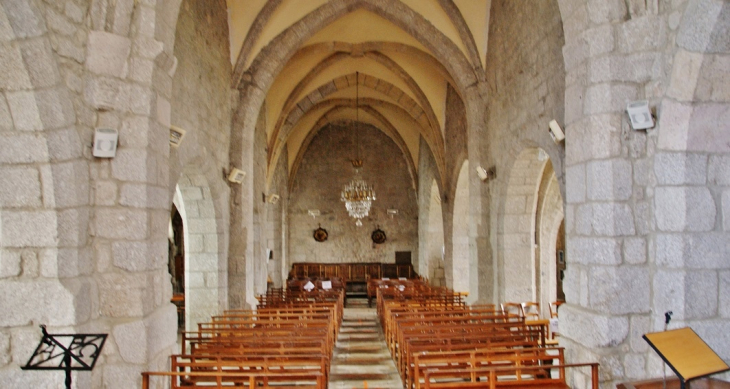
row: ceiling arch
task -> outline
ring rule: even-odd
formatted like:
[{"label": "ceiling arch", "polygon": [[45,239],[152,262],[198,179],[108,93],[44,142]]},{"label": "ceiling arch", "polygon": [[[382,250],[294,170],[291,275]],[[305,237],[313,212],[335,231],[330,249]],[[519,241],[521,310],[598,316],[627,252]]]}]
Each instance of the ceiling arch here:
[{"label": "ceiling arch", "polygon": [[[465,15],[464,11],[473,12],[475,8],[460,0],[315,0],[304,2],[289,0],[229,0],[232,58],[234,65],[234,85],[255,94],[261,91],[265,109],[269,178],[281,158],[286,158],[290,170],[296,170],[296,159],[307,146],[312,132],[322,127],[322,120],[357,120],[354,85],[361,86],[362,109],[375,127],[393,136],[415,172],[420,144],[419,138],[423,138],[443,177],[446,93],[449,83],[461,95],[474,92],[473,88],[483,76],[484,33],[488,19],[487,6],[482,15]],[[257,14],[244,16],[237,14],[246,10]]]},{"label": "ceiling arch", "polygon": [[[351,121],[346,114],[350,107],[336,106],[320,116],[319,120],[315,123],[311,130],[306,133],[306,137],[301,141],[306,147],[301,147],[292,159],[288,182],[289,189],[291,192],[294,180],[308,146],[315,137],[319,131],[329,124],[341,124],[355,126],[366,124],[372,124],[371,121],[365,120],[360,123]],[[411,178],[411,184],[415,191],[417,187],[418,179],[414,160],[400,135],[399,131],[383,117],[375,111],[365,107],[364,111],[372,115],[380,125],[375,127],[393,140],[402,153]]]}]

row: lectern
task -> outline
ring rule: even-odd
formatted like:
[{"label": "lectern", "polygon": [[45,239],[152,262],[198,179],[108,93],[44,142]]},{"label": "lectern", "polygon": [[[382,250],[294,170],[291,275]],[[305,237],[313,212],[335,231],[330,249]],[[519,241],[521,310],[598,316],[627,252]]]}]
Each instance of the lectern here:
[{"label": "lectern", "polygon": [[689,327],[667,331],[645,334],[643,337],[679,378],[681,389],[688,389],[692,380],[723,372],[730,370],[729,366]]},{"label": "lectern", "polygon": [[65,385],[67,389],[71,389],[71,374],[72,370],[83,371],[88,371],[92,370],[100,354],[108,334],[48,334],[45,325],[41,325],[43,337],[26,365],[20,368],[24,370],[62,370],[66,372]]}]

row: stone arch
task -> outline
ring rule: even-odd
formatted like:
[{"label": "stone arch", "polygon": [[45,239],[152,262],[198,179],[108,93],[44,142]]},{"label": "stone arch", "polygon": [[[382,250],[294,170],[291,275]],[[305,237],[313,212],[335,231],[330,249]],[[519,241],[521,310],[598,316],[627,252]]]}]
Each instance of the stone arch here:
[{"label": "stone arch", "polygon": [[[239,76],[234,76],[234,85],[239,91],[239,105],[233,118],[230,163],[235,166],[252,166],[254,152],[251,137],[255,130],[268,90],[287,62],[308,38],[341,16],[360,8],[364,8],[381,16],[407,31],[432,52],[437,61],[441,63],[454,81],[456,91],[465,101],[467,133],[472,134],[473,141],[469,143],[469,160],[480,164],[483,146],[475,134],[484,127],[485,119],[483,100],[487,92],[485,83],[480,81],[469,61],[453,43],[424,18],[399,2],[382,2],[375,0],[359,0],[355,2],[341,0],[328,2],[305,16],[274,38],[253,60],[248,70]],[[475,234],[485,235],[486,231],[478,230],[476,221],[483,217],[487,197],[482,193],[472,193],[480,201],[471,203],[471,222],[474,226]],[[229,277],[229,289],[245,291],[246,299],[253,300],[253,282],[242,277]],[[472,257],[483,257],[485,262],[491,261],[491,255],[485,239],[481,239],[475,245]],[[233,225],[232,230],[245,230],[252,223],[245,218],[232,217]],[[229,256],[233,258],[246,258],[245,248],[232,245],[229,249]],[[249,175],[244,186],[253,182]],[[485,187],[477,187],[478,192],[486,191]],[[239,221],[247,225],[236,225]],[[475,270],[473,276],[478,277]]]},{"label": "stone arch", "polygon": [[[451,279],[451,287],[458,292],[469,292],[468,302],[476,301],[478,297],[477,290],[472,273],[478,271],[472,265],[470,245],[469,222],[470,218],[469,211],[470,190],[469,185],[469,161],[464,161],[458,175],[453,200],[452,245],[452,250],[450,272],[447,270],[447,286],[450,277]],[[456,275],[463,275],[468,273],[469,277],[462,277]]]},{"label": "stone arch", "polygon": [[457,84],[460,91],[466,90],[477,81],[475,74],[469,62],[453,42],[448,39],[427,20],[400,2],[384,3],[374,0],[358,0],[353,5],[351,1],[337,0],[327,3],[304,17],[281,33],[264,48],[256,57],[249,68],[241,78],[242,83],[234,86],[239,87],[250,85],[254,86],[261,92],[267,90],[280,70],[306,39],[339,17],[356,9],[363,8],[375,13],[405,30],[435,54],[437,58],[447,69]]},{"label": "stone arch", "polygon": [[445,286],[444,269],[444,233],[443,212],[439,187],[434,178],[431,185],[429,205],[427,215],[428,220],[426,229],[424,261],[420,261],[418,273],[425,276],[429,279],[432,286]]},{"label": "stone arch", "polygon": [[[366,106],[360,109],[374,116],[380,122],[380,126],[373,125],[373,127],[387,135],[397,146],[402,154],[408,169],[412,185],[415,189],[417,182],[417,172],[410,151],[401,136],[392,124],[376,110]],[[336,105],[326,112],[322,114],[320,119],[315,124],[312,130],[308,132],[296,156],[289,175],[288,186],[290,192],[302,160],[311,142],[316,136],[326,125],[344,121],[338,120],[331,120],[328,116],[341,110],[349,109],[349,106]],[[367,122],[358,124],[366,126]],[[270,173],[269,178],[274,177]]]},{"label": "stone arch", "polygon": [[500,274],[501,294],[502,301],[510,301],[519,302],[536,300],[535,249],[535,218],[539,185],[545,162],[539,159],[539,148],[526,148],[520,152],[510,169],[501,212],[502,225],[500,229],[501,238],[499,239],[501,258]]},{"label": "stone arch", "polygon": [[216,221],[216,212],[211,191],[205,176],[197,167],[188,165],[184,170],[177,184],[173,202],[183,218],[185,251],[185,292],[186,330],[193,330],[199,322],[209,321],[211,316],[218,314],[225,308],[226,291],[220,287],[225,284],[226,266],[219,254],[221,234]]},{"label": "stone arch", "polygon": [[689,2],[677,32],[677,49],[672,60],[671,76],[666,95],[657,109],[660,113],[658,125],[659,129],[658,147],[663,150],[720,153],[730,153],[730,136],[725,125],[727,121],[727,112],[730,102],[724,87],[716,83],[717,75],[727,71],[727,55],[730,51],[727,35],[727,28],[730,18],[730,3],[707,0],[694,0]]},{"label": "stone arch", "polygon": [[[535,279],[537,301],[540,305],[542,317],[549,317],[549,303],[557,300],[557,284],[556,245],[561,224],[564,220],[563,202],[558,182],[551,161],[548,159],[541,175],[535,217],[536,242]],[[539,155],[547,155],[539,153]]]},{"label": "stone arch", "polygon": [[[355,108],[355,100],[342,98],[326,98],[330,95],[357,84],[380,93],[387,89],[390,96],[400,96],[400,100],[405,102],[404,106],[412,106],[411,110],[407,110],[400,105],[370,98],[361,98],[359,102],[361,109],[377,119],[382,125],[385,131],[399,146],[409,159],[411,154],[396,128],[391,124],[389,120],[374,107],[379,106],[384,106],[400,112],[415,123],[420,125],[421,133],[436,159],[437,167],[441,174],[444,164],[444,143],[439,129],[432,128],[425,112],[418,103],[397,87],[383,80],[363,73],[359,75],[360,80],[356,80],[356,74],[352,73],[333,80],[321,86],[297,102],[286,103],[298,109],[285,108],[280,119],[280,127],[275,128],[270,142],[267,181],[271,180],[271,173],[281,157],[284,146],[299,119],[310,112],[324,107],[333,106],[330,110],[322,114],[315,127],[321,127],[331,113],[349,107]],[[410,159],[409,164],[413,177],[416,173],[415,167]],[[378,87],[371,87],[368,81],[372,81]],[[304,153],[301,147],[299,155]],[[288,110],[290,111],[287,115],[283,114]],[[306,137],[311,140],[311,134]],[[292,170],[296,169],[296,162]],[[295,95],[293,92],[290,97]]]},{"label": "stone arch", "polygon": [[475,119],[467,121],[473,126],[481,125],[480,105],[476,103],[479,99],[475,94],[481,93],[473,86],[478,82],[474,72],[467,60],[454,44],[428,22],[403,4],[395,3],[386,6],[372,0],[361,0],[354,5],[341,1],[329,2],[303,18],[283,32],[258,54],[247,71],[236,86],[241,89],[241,100],[245,106],[239,107],[240,117],[239,124],[244,132],[253,131],[266,94],[274,79],[284,66],[287,61],[307,38],[337,18],[358,8],[365,8],[383,17],[404,29],[411,32],[414,37],[435,53],[438,61],[443,64],[458,86],[457,91],[463,96],[472,96],[465,99]]}]

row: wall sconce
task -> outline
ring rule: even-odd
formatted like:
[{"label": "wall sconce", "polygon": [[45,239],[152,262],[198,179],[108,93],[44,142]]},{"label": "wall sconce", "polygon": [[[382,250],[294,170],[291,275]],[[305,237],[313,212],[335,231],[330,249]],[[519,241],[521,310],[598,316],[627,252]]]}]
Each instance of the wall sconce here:
[{"label": "wall sconce", "polygon": [[653,128],[654,126],[654,119],[648,104],[648,100],[642,100],[629,103],[626,109],[629,116],[632,129],[637,130]]},{"label": "wall sconce", "polygon": [[396,209],[387,209],[387,213],[391,218],[391,220],[394,216],[398,214],[398,210]]},{"label": "wall sconce", "polygon": [[228,181],[232,183],[241,184],[246,175],[247,174],[243,171],[234,167],[235,168],[231,168],[231,170],[227,177]]},{"label": "wall sconce", "polygon": [[482,167],[477,165],[476,170],[479,178],[484,182],[491,180],[492,180],[497,177],[496,176],[496,167],[493,166],[486,170]]},{"label": "wall sconce", "polygon": [[111,158],[115,157],[118,141],[118,131],[114,129],[108,129],[96,128],[94,136],[94,142],[92,151],[93,157],[106,158]]},{"label": "wall sconce", "polygon": [[565,139],[565,135],[564,132],[556,120],[551,120],[549,123],[549,133],[554,142],[557,144],[561,142]]},{"label": "wall sconce", "polygon": [[308,209],[308,214],[314,218],[317,218],[315,217],[320,216],[320,210],[316,209],[310,209],[309,211]]}]

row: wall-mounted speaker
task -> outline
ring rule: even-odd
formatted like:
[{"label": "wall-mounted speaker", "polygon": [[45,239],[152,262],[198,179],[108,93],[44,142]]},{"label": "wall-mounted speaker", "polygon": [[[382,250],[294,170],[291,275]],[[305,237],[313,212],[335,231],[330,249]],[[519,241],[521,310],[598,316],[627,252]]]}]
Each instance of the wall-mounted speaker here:
[{"label": "wall-mounted speaker", "polygon": [[654,128],[654,120],[647,100],[642,100],[629,103],[626,108],[630,119],[631,127],[635,130]]},{"label": "wall-mounted speaker", "polygon": [[232,168],[228,176],[228,181],[233,182],[231,183],[241,184],[246,174],[245,172],[241,170],[236,168]]},{"label": "wall-mounted speaker", "polygon": [[118,131],[114,129],[107,129],[99,128],[95,130],[93,150],[92,152],[93,156],[101,158],[111,158],[115,157],[118,141]]},{"label": "wall-mounted speaker", "polygon": [[170,126],[170,145],[173,147],[178,148],[181,143],[186,133],[187,132],[183,129],[175,126]]},{"label": "wall-mounted speaker", "polygon": [[565,135],[564,132],[556,120],[551,120],[549,123],[549,133],[551,137],[555,143],[559,143],[563,141],[565,139]]}]

